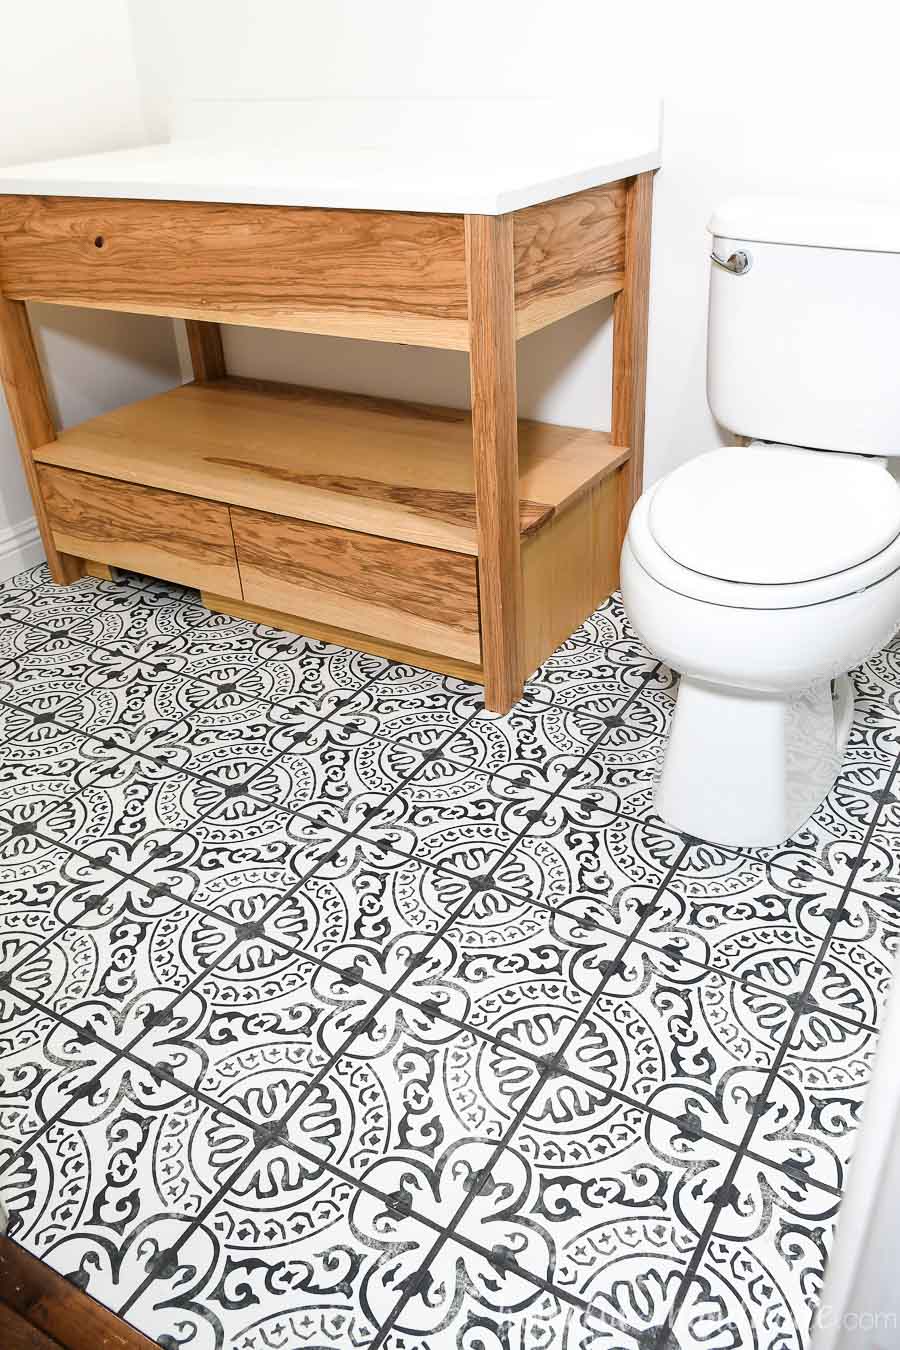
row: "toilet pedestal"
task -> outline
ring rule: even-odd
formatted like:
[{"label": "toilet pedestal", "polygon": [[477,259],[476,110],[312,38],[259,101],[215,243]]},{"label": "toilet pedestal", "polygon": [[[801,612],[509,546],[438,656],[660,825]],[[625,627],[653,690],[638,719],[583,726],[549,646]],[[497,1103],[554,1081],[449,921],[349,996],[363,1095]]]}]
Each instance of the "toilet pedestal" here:
[{"label": "toilet pedestal", "polygon": [[805,690],[784,695],[767,695],[717,686],[682,675],[670,733],[654,793],[656,809],[666,822],[696,837],[735,847],[779,845],[799,828],[828,793],[838,773],[852,720],[854,698],[849,678],[819,682]]}]

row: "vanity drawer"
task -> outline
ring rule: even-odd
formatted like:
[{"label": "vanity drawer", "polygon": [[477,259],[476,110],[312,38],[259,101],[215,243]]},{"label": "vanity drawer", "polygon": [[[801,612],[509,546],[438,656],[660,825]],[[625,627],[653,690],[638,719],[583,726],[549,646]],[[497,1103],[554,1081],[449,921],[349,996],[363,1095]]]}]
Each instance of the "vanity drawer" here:
[{"label": "vanity drawer", "polygon": [[38,464],[37,471],[55,544],[64,553],[133,570],[234,598],[242,597],[228,507],[215,502],[58,467]]},{"label": "vanity drawer", "polygon": [[241,508],[232,508],[231,517],[245,602],[362,634],[379,637],[425,652],[437,653],[475,664],[481,662],[476,559],[472,556]]},{"label": "vanity drawer", "polygon": [[0,196],[0,290],[8,297],[133,312],[459,348],[468,347],[468,309],[463,215],[457,214],[63,196]]}]

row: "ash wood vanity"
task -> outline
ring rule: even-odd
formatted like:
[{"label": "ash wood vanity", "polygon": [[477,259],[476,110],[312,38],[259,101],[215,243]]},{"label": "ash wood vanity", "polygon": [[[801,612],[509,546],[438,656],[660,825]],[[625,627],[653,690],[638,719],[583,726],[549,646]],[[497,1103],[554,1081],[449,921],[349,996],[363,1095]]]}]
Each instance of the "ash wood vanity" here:
[{"label": "ash wood vanity", "polygon": [[[251,184],[208,145],[202,152],[174,144],[0,171],[0,369],[52,575],[60,583],[117,565],[196,586],[209,607],[483,682],[488,707],[505,712],[519,697],[524,679],[616,585],[620,541],[641,477],[653,145],[551,181],[470,187],[423,181],[422,161],[409,156],[405,181],[394,159],[388,183],[354,182],[345,163],[338,183],[276,163]],[[56,433],[25,307],[28,300],[176,317],[186,320],[194,382]],[[227,372],[219,324],[248,325],[469,351],[472,412],[238,378]],[[615,298],[611,434],[517,419],[516,341],[611,294]]]}]

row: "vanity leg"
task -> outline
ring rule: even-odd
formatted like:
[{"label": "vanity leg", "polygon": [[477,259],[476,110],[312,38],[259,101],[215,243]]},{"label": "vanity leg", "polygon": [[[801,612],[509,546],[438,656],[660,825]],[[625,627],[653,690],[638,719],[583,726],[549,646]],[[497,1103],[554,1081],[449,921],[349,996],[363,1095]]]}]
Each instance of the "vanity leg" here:
[{"label": "vanity leg", "polygon": [[220,327],[218,323],[190,319],[185,321],[185,325],[194,377],[195,381],[211,381],[225,378],[227,373]]},{"label": "vanity leg", "polygon": [[626,201],[625,284],[614,300],[612,414],[611,435],[614,444],[631,447],[631,456],[622,475],[622,491],[620,505],[620,537],[624,538],[630,513],[642,490],[650,269],[650,246],[653,172],[645,172],[630,179]]},{"label": "vanity leg", "polygon": [[516,344],[513,269],[513,217],[466,215],[465,224],[469,317],[473,445],[478,544],[478,565],[482,655],[486,708],[504,713],[521,697],[523,679],[522,614],[522,576],[520,548],[516,373]]},{"label": "vanity leg", "polygon": [[55,546],[33,458],[34,450],[57,438],[49,410],[46,387],[34,343],[25,303],[0,296],[0,375],[19,448],[24,472],[31,496],[52,579],[59,584],[68,584],[83,575],[82,559],[59,552]]}]

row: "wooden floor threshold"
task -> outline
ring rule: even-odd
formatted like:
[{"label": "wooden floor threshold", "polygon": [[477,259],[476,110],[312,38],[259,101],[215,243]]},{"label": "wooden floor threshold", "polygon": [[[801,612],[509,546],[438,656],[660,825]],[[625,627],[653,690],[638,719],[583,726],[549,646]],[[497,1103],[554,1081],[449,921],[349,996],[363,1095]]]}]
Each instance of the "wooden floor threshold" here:
[{"label": "wooden floor threshold", "polygon": [[157,1344],[114,1314],[95,1299],[7,1237],[0,1235],[0,1345],[3,1350],[158,1350]]}]

